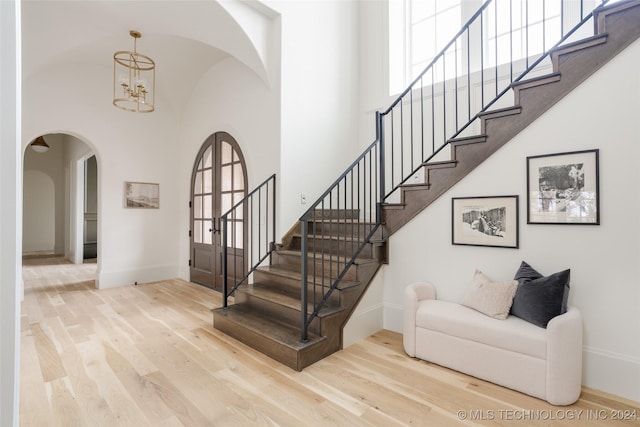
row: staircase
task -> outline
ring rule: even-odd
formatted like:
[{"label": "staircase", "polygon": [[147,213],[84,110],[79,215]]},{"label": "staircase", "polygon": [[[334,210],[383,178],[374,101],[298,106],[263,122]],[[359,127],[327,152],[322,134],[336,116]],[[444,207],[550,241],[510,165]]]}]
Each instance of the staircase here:
[{"label": "staircase", "polygon": [[[600,7],[593,12],[594,36],[553,48],[549,55],[553,72],[532,78],[513,80],[506,91],[496,94],[496,99],[505,95],[513,97],[513,105],[491,110],[492,100],[468,121],[479,121],[479,134],[462,136],[468,125],[453,130],[454,137],[446,138],[444,146],[450,150],[449,159],[440,160],[444,150],[436,149],[416,168],[410,167],[397,181],[387,168],[399,165],[390,143],[385,144],[385,136],[395,134],[384,121],[387,115],[394,124],[393,107],[378,116],[378,138],[325,193],[269,253],[269,266],[258,266],[253,272],[253,284],[244,279],[232,285],[232,290],[225,294],[225,307],[214,310],[214,327],[298,371],[342,348],[342,330],[378,270],[386,258],[386,239],[430,204],[612,58],[640,36],[640,0],[633,0]],[[402,101],[404,96],[413,97],[414,90],[410,87],[394,105],[403,109],[414,100]],[[424,183],[406,184],[419,168],[424,171]],[[399,202],[388,202],[395,191],[399,191]],[[226,307],[227,295],[234,295],[234,303]]]},{"label": "staircase", "polygon": [[[298,371],[342,348],[342,329],[382,263],[384,246],[379,234],[365,240],[367,230],[371,227],[371,223],[359,222],[360,212],[356,210],[325,210],[314,215],[314,219],[306,223],[309,245],[316,249],[308,259],[307,266],[308,276],[307,287],[312,301],[320,301],[346,265],[354,247],[363,246],[357,258],[347,267],[338,284],[309,326],[308,336],[302,340],[300,322],[303,317],[301,305],[302,222],[293,228],[284,239],[289,244],[277,246],[271,256],[270,265],[259,267],[255,270],[252,284],[242,284],[236,289],[234,305],[214,310],[214,327]],[[315,306],[310,301],[307,305],[307,312],[314,312]]]},{"label": "staircase", "polygon": [[447,140],[451,151],[450,160],[435,162],[430,161],[423,163],[425,182],[420,184],[403,184],[398,187],[401,192],[400,202],[384,204],[383,215],[386,235],[391,235],[464,177],[581,83],[640,36],[640,1],[613,3],[594,12],[594,36],[569,44],[565,44],[551,50],[550,55],[553,71],[549,74],[511,84],[513,95],[513,106],[479,113],[478,118],[481,122],[481,134]]}]

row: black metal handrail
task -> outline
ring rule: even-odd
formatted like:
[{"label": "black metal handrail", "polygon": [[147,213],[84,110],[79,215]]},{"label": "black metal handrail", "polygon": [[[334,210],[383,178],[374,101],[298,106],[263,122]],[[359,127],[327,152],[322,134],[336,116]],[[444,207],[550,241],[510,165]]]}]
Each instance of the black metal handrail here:
[{"label": "black metal handrail", "polygon": [[[561,0],[553,3],[527,0],[487,0],[443,49],[381,115],[384,132],[377,136],[385,148],[388,165],[385,200],[412,177],[416,175],[424,165],[435,158],[448,144],[450,140],[459,136],[473,124],[481,114],[494,105],[511,89],[512,85],[531,73],[547,57],[550,50],[562,44],[593,17],[593,7],[605,4],[608,0],[579,1]],[[533,17],[530,5],[543,8]],[[508,31],[501,33],[499,26],[508,24]],[[542,38],[531,39],[532,34],[539,34]],[[540,47],[539,53],[534,49],[536,45]]]},{"label": "black metal handrail", "polygon": [[[550,50],[562,44],[593,16],[593,7],[605,4],[609,0],[595,0],[587,14],[584,0],[580,0],[579,10],[575,12],[575,0],[561,0],[559,14],[551,19],[543,4],[542,17],[529,23],[529,0],[487,0],[428,66],[384,112],[376,114],[376,140],[320,197],[301,217],[301,341],[307,341],[309,327],[358,255],[381,225],[381,205],[402,185],[446,147],[451,139],[459,136],[477,120],[480,114],[496,103],[518,81],[533,71],[548,55]],[[519,19],[523,24],[517,29],[524,54],[514,59],[514,13],[525,11]],[[541,54],[529,52],[530,37],[540,26],[542,37],[535,42],[542,43]],[[323,249],[330,245],[344,250],[341,256],[327,260]],[[356,239],[335,235],[330,228],[358,230]],[[503,20],[508,13],[509,32],[499,35],[498,22]],[[508,61],[502,63],[498,58],[505,40],[508,47]],[[329,219],[329,230],[317,223]],[[552,33],[558,36],[547,44],[547,35]],[[471,86],[480,87],[479,94],[472,93]],[[308,305],[314,310],[308,314]]]},{"label": "black metal handrail", "polygon": [[[301,299],[302,341],[307,341],[309,325],[325,305],[331,295],[359,254],[379,227],[381,220],[380,204],[382,195],[379,187],[381,171],[385,162],[380,153],[380,142],[375,140],[347,169],[300,218],[301,234],[301,272],[302,276],[301,291]],[[325,255],[325,250],[331,247],[333,255],[329,256]],[[308,304],[315,308],[308,314]]]},{"label": "black metal handrail", "polygon": [[[220,224],[222,244],[222,261],[221,272],[223,283],[223,308],[228,306],[227,300],[235,291],[273,251],[275,246],[276,226],[276,175],[273,174],[220,217]],[[231,267],[228,265],[231,258]]]}]

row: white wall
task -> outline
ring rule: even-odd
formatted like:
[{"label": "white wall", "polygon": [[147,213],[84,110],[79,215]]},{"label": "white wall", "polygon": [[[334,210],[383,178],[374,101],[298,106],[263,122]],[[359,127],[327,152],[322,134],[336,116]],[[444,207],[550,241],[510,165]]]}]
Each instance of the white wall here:
[{"label": "white wall", "polygon": [[[65,198],[65,257],[71,261],[78,264],[83,262],[83,252],[84,248],[83,243],[84,232],[83,228],[84,208],[84,160],[94,154],[91,148],[81,140],[71,135],[62,135],[65,146],[63,163],[65,179],[65,187],[66,191]],[[98,266],[98,271],[100,270],[101,264],[99,259]]]},{"label": "white wall", "polygon": [[20,124],[20,109],[15,107],[20,105],[20,54],[19,49],[20,39],[19,1],[0,1],[0,50],[2,57],[0,64],[0,305],[0,426],[18,426],[19,368],[19,304],[21,293],[21,235],[21,197],[22,177],[20,172],[21,154],[19,143],[21,135]]},{"label": "white wall", "polygon": [[[360,2],[332,0],[325,1],[307,0],[303,1],[274,1],[272,7],[282,13],[282,132],[281,158],[282,172],[280,201],[282,206],[281,223],[284,232],[291,227],[309,207],[347,167],[359,154],[357,101],[359,88],[358,81],[358,6]],[[301,205],[301,193],[307,194],[307,205]]]},{"label": "white wall", "polygon": [[[640,235],[633,226],[635,213],[640,202],[631,189],[638,185],[640,177],[635,163],[638,158],[639,123],[634,116],[639,110],[640,76],[637,72],[640,44],[635,43],[494,155],[476,170],[391,237],[389,244],[390,263],[382,269],[382,296],[376,287],[360,305],[345,329],[345,344],[366,336],[361,316],[384,305],[384,327],[396,331],[402,328],[402,293],[407,284],[420,280],[429,280],[436,284],[441,298],[459,301],[469,285],[474,269],[478,267],[497,280],[512,277],[523,259],[543,273],[549,274],[571,267],[572,285],[569,302],[581,309],[584,320],[584,385],[640,401],[640,337],[636,332],[640,326],[640,289],[635,278],[635,268],[640,257]],[[526,225],[526,156],[585,149],[600,148],[601,226]],[[451,245],[451,197],[506,194],[520,194],[520,250],[457,246]],[[385,109],[391,100],[388,93],[386,1],[361,2],[361,66],[363,70],[361,81],[361,135],[374,137],[373,115],[376,109]]]},{"label": "white wall", "polygon": [[179,153],[179,161],[175,170],[179,191],[178,205],[180,226],[176,237],[179,241],[180,249],[180,277],[189,280],[189,241],[188,232],[190,225],[188,204],[190,197],[191,176],[198,151],[209,136],[220,131],[225,131],[232,135],[239,145],[246,161],[250,191],[275,172],[280,181],[280,130],[279,95],[277,91],[269,87],[253,72],[232,57],[219,63],[203,76],[200,82],[196,87],[183,116],[181,127]]},{"label": "white wall", "polygon": [[[459,301],[467,290],[476,266],[495,280],[511,279],[523,259],[544,274],[550,274],[567,268],[571,268],[571,289],[569,302],[581,310],[584,321],[584,385],[640,401],[640,311],[640,289],[637,285],[637,266],[640,259],[640,234],[634,224],[640,203],[633,190],[640,184],[638,169],[640,130],[636,116],[640,108],[640,77],[637,72],[640,45],[637,41],[525,130],[408,224],[390,238],[390,261],[384,272],[384,327],[399,332],[402,327],[402,294],[407,284],[421,280],[433,281],[441,299]],[[600,148],[600,194],[601,226],[526,225],[526,156],[589,149]],[[451,242],[451,197],[511,195],[520,195],[520,249],[511,249],[453,246]]]},{"label": "white wall", "polygon": [[[176,119],[163,109],[161,98],[157,100],[159,106],[153,114],[135,114],[114,108],[111,104],[111,85],[97,86],[94,81],[111,82],[113,69],[77,63],[71,67],[55,62],[43,72],[31,75],[24,83],[23,97],[24,101],[23,133],[26,140],[41,134],[54,133],[67,133],[87,142],[96,151],[99,167],[99,210],[101,214],[99,226],[99,250],[101,262],[98,283],[101,288],[166,279],[178,276],[178,246],[176,230],[178,222],[177,184],[175,168],[179,150]],[[160,184],[160,210],[124,209],[123,190],[125,181],[151,182]],[[99,98],[105,102],[96,102]]]}]

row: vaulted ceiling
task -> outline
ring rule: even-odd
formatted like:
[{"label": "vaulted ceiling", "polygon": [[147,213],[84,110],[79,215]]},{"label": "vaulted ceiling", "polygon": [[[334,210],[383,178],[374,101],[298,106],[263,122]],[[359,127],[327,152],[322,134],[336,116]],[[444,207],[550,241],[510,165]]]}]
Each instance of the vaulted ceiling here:
[{"label": "vaulted ceiling", "polygon": [[[264,6],[256,2],[241,2],[236,0],[162,1],[131,0],[119,1],[94,1],[22,0],[22,63],[23,83],[27,85],[30,77],[51,67],[64,66],[73,74],[75,63],[113,68],[113,52],[120,50],[133,50],[133,40],[129,34],[130,29],[143,33],[137,44],[137,51],[153,58],[156,63],[156,89],[175,111],[180,111],[188,101],[193,89],[204,73],[221,61],[233,57],[254,71],[268,84],[269,77],[265,65],[266,52],[261,51],[261,42],[242,26],[247,16],[269,17]],[[112,83],[100,81],[95,84],[108,85]]]}]

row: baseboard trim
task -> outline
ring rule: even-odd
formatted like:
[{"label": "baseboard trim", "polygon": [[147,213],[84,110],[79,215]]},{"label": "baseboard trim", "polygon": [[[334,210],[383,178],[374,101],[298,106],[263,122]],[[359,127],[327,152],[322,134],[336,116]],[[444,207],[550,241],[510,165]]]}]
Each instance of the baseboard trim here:
[{"label": "baseboard trim", "polygon": [[640,402],[640,358],[639,358],[594,347],[586,346],[583,349],[583,385],[595,389],[626,398],[633,401]]},{"label": "baseboard trim", "polygon": [[115,271],[100,271],[96,283],[97,289],[105,289],[123,286],[146,283],[172,279],[178,277],[178,265],[171,265],[169,266],[154,266],[131,270]]},{"label": "baseboard trim", "polygon": [[403,316],[404,308],[402,305],[394,304],[384,304],[384,320],[383,324],[385,329],[400,333],[404,332],[403,331]]},{"label": "baseboard trim", "polygon": [[377,305],[370,306],[363,310],[355,311],[343,329],[343,348],[346,348],[355,343],[383,329],[383,304],[375,304]]}]

